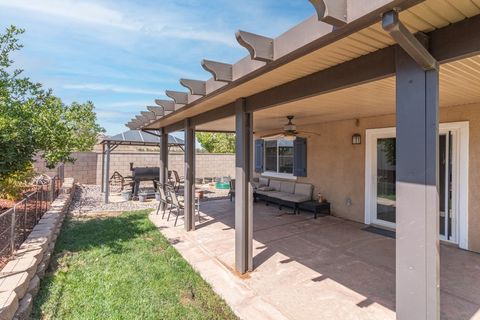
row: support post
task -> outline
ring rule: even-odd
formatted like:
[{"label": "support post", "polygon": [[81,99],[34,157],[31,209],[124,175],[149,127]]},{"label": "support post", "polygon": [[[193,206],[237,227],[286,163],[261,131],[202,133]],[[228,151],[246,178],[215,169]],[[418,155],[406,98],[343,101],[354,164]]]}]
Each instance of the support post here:
[{"label": "support post", "polygon": [[101,191],[103,194],[104,190],[104,184],[105,166],[105,144],[102,144],[102,156],[101,173]]},{"label": "support post", "polygon": [[161,184],[163,188],[164,188],[168,178],[168,135],[165,130],[164,128],[161,129],[160,144],[160,155],[159,176],[159,181]]},{"label": "support post", "polygon": [[438,179],[438,114],[439,74],[438,69],[426,70],[420,65],[403,49],[398,46],[396,57],[396,109],[397,133],[396,152],[397,156],[396,165],[397,180],[396,185],[396,305],[397,319],[405,320],[426,319],[440,319],[439,286],[439,210]]},{"label": "support post", "polygon": [[111,147],[110,142],[107,142],[106,155],[105,171],[104,182],[104,203],[107,204],[109,203],[109,195],[110,187],[109,183],[110,159],[110,155]]},{"label": "support post", "polygon": [[195,184],[194,180],[195,176],[195,134],[190,119],[185,119],[184,126],[185,137],[185,141],[184,174],[185,174],[184,181],[184,211],[185,231],[193,231],[195,228]]},{"label": "support post", "polygon": [[253,114],[246,111],[246,103],[245,99],[240,99],[235,102],[236,138],[236,166],[235,177],[236,181],[235,186],[235,266],[237,271],[242,274],[253,270],[253,256],[252,252],[253,226],[253,190],[251,182],[253,162],[252,157],[253,125]]}]

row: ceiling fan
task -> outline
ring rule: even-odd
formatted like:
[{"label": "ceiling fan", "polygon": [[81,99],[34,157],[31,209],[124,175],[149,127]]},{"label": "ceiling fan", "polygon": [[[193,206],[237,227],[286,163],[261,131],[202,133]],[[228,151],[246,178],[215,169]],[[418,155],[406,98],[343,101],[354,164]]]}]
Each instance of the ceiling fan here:
[{"label": "ceiling fan", "polygon": [[294,116],[289,114],[286,118],[288,119],[288,123],[284,125],[283,130],[282,132],[279,132],[263,136],[262,138],[274,138],[278,137],[278,138],[282,137],[286,139],[287,140],[294,140],[297,136],[310,135],[315,135],[320,136],[320,134],[314,132],[304,131],[298,131],[296,126],[293,122]]}]

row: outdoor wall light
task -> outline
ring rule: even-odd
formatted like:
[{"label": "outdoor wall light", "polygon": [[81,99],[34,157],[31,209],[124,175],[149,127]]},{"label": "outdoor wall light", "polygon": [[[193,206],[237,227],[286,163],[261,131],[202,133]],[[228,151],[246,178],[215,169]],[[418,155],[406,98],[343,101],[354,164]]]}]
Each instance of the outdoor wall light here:
[{"label": "outdoor wall light", "polygon": [[355,145],[360,145],[361,143],[361,135],[357,133],[352,136],[352,144]]}]

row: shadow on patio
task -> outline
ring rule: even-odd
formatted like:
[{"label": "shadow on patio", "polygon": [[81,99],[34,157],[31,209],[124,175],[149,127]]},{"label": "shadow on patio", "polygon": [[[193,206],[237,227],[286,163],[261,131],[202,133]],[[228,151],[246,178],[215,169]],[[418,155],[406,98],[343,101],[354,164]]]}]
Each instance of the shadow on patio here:
[{"label": "shadow on patio", "polygon": [[[395,240],[390,238],[364,231],[364,225],[330,216],[325,216],[314,220],[311,214],[303,213],[297,216],[281,215],[277,207],[256,203],[254,207],[254,260],[255,270],[244,281],[255,293],[273,305],[290,319],[395,319]],[[445,245],[441,245],[441,307],[442,319],[472,319],[480,316],[480,255]],[[197,241],[204,250],[230,268],[234,267],[234,203],[223,200],[202,203],[202,221],[197,226],[197,230],[189,235]],[[183,232],[183,225],[176,229]]]}]

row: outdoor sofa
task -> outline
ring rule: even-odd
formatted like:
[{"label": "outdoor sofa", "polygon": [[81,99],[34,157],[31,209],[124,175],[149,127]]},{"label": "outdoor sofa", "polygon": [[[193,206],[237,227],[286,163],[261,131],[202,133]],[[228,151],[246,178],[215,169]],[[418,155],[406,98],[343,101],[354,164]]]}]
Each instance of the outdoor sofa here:
[{"label": "outdoor sofa", "polygon": [[312,201],[313,185],[305,183],[299,183],[292,181],[278,180],[264,177],[260,177],[257,185],[254,191],[254,200],[264,200],[266,204],[273,203],[278,204],[280,209],[284,206],[294,208],[294,213],[298,213],[299,207],[300,204],[305,202]]}]

